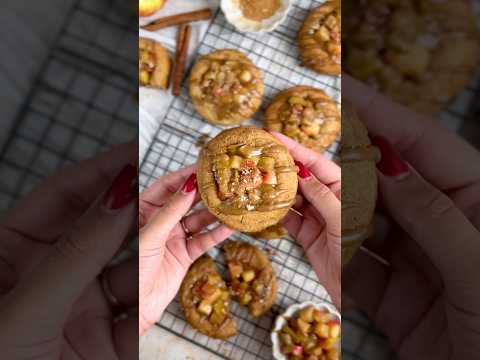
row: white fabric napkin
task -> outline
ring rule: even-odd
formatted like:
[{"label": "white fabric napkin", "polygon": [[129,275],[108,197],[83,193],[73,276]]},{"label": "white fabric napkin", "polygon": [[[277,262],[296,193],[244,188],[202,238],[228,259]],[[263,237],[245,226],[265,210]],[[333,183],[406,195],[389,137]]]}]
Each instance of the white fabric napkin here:
[{"label": "white fabric napkin", "polygon": [[[151,142],[160,121],[165,115],[169,105],[173,98],[171,92],[171,88],[167,91],[142,87],[139,91],[140,106],[139,119],[140,123],[139,156],[140,161],[142,160],[147,148]],[[184,0],[167,1],[165,6],[157,13],[149,17],[140,18],[139,22],[141,26],[159,18],[176,14],[198,10],[209,7],[214,11],[218,8],[219,2],[215,0],[200,0],[196,1]],[[173,59],[175,54],[178,26],[163,29],[153,32],[139,29],[139,36],[149,38],[158,41],[168,49]],[[199,21],[191,24],[192,28],[187,66],[190,64],[194,57],[196,50],[208,28],[210,21]]]}]

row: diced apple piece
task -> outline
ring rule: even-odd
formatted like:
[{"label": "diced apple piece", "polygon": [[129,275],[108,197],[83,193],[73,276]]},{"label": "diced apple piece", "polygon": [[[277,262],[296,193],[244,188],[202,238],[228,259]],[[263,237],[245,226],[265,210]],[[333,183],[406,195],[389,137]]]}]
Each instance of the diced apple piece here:
[{"label": "diced apple piece", "polygon": [[308,306],[300,311],[299,314],[299,318],[308,323],[309,323],[313,322],[313,318],[314,310],[315,310],[313,306]]},{"label": "diced apple piece", "polygon": [[315,326],[314,331],[314,333],[321,338],[328,338],[329,336],[329,327],[327,324],[323,323],[319,323]]},{"label": "diced apple piece", "polygon": [[328,325],[330,326],[329,335],[331,338],[336,338],[340,336],[341,326],[340,328],[340,323],[336,320],[331,320]]},{"label": "diced apple piece", "polygon": [[293,106],[294,105],[298,105],[305,106],[306,102],[305,101],[302,97],[297,96],[293,96],[288,99],[289,104]]},{"label": "diced apple piece", "polygon": [[263,175],[263,183],[269,185],[275,185],[279,182],[277,180],[276,173],[272,171],[264,174]]},{"label": "diced apple piece", "polygon": [[241,296],[240,300],[240,304],[243,305],[247,305],[251,302],[252,298],[252,297],[251,293],[247,291]]},{"label": "diced apple piece", "polygon": [[332,349],[338,340],[337,338],[327,338],[325,339],[320,339],[319,343],[323,348],[325,350]]},{"label": "diced apple piece", "polygon": [[295,346],[292,350],[292,355],[298,356],[302,356],[303,352],[303,347],[299,345]]},{"label": "diced apple piece", "polygon": [[242,272],[243,272],[243,268],[242,264],[236,261],[229,261],[228,264],[230,275],[233,279],[239,278]]},{"label": "diced apple piece", "polygon": [[311,328],[311,324],[308,324],[310,323],[304,321],[300,318],[297,319],[297,323],[298,329],[303,333],[307,335]]},{"label": "diced apple piece", "polygon": [[322,347],[318,345],[312,350],[312,354],[319,356],[321,356],[323,353],[324,352]]},{"label": "diced apple piece", "polygon": [[216,273],[211,273],[209,274],[208,275],[207,280],[209,284],[216,284],[220,283],[222,279],[220,275]]},{"label": "diced apple piece", "polygon": [[256,294],[261,295],[263,294],[265,287],[263,283],[258,282],[253,285],[253,288]]},{"label": "diced apple piece", "polygon": [[288,334],[283,332],[280,333],[280,338],[281,342],[285,345],[292,345],[293,343],[292,337]]},{"label": "diced apple piece", "polygon": [[212,305],[208,302],[204,300],[199,304],[198,309],[198,311],[203,314],[208,316],[209,315],[211,314],[212,310]]},{"label": "diced apple piece", "polygon": [[274,170],[275,166],[275,159],[270,157],[267,157],[263,156],[265,157],[260,157],[260,158],[257,165],[260,170],[264,172],[269,172]]},{"label": "diced apple piece", "polygon": [[207,281],[200,287],[200,296],[203,298],[205,298],[213,294],[217,289],[217,287]]},{"label": "diced apple piece", "polygon": [[326,359],[329,360],[337,360],[341,357],[339,357],[339,353],[337,349],[336,348],[332,348],[328,350],[326,354]]},{"label": "diced apple piece", "polygon": [[313,316],[315,321],[321,323],[325,323],[329,322],[332,318],[331,314],[325,311],[315,309]]},{"label": "diced apple piece", "polygon": [[230,157],[226,154],[222,154],[215,158],[215,165],[217,169],[224,168],[228,168],[230,163]]},{"label": "diced apple piece", "polygon": [[248,283],[249,282],[250,282],[254,279],[255,275],[255,274],[254,270],[250,269],[249,270],[243,271],[241,275],[243,280]]},{"label": "diced apple piece", "polygon": [[209,301],[207,302],[213,303],[219,299],[222,295],[222,292],[218,287],[213,293],[204,298],[204,300]]},{"label": "diced apple piece", "polygon": [[240,73],[239,77],[240,81],[244,83],[246,83],[250,82],[253,78],[253,76],[250,71],[246,70],[244,70]]},{"label": "diced apple piece", "polygon": [[241,168],[240,167],[243,159],[241,156],[235,155],[230,158],[230,168],[235,169]]}]

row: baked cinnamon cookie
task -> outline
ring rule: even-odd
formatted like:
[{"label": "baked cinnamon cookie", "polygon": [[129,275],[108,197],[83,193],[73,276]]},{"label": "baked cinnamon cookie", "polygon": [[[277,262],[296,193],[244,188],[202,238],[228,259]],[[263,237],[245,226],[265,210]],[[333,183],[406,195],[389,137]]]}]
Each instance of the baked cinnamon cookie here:
[{"label": "baked cinnamon cookie", "polygon": [[171,68],[171,59],[166,49],[159,43],[153,40],[145,38],[139,38],[139,80],[140,86],[148,86],[163,89],[167,89],[169,85],[169,80]]},{"label": "baked cinnamon cookie", "polygon": [[191,98],[196,109],[208,122],[226,125],[238,124],[252,117],[260,106],[264,90],[263,76],[260,70],[249,60],[247,56],[239,51],[230,49],[215,51],[200,58],[194,66],[191,73],[189,87]]},{"label": "baked cinnamon cookie", "polygon": [[321,90],[307,86],[296,86],[283,91],[276,96],[266,110],[264,116],[264,126],[268,129],[280,132],[288,136],[302,144],[317,151],[322,152],[334,142],[340,133],[341,127],[340,113],[334,100],[329,97]]},{"label": "baked cinnamon cookie", "polygon": [[204,255],[195,261],[191,266],[187,274],[182,283],[179,293],[179,298],[181,307],[189,324],[204,334],[213,338],[224,339],[236,335],[236,324],[230,316],[229,311],[230,294],[212,259],[208,255]]},{"label": "baked cinnamon cookie", "polygon": [[300,54],[303,60],[303,64],[308,67],[321,74],[338,75],[341,73],[341,6],[339,0],[331,0],[324,3],[310,12],[303,24],[298,35],[299,47]]},{"label": "baked cinnamon cookie", "polygon": [[475,23],[475,15],[471,1],[405,0],[366,0],[362,2],[363,6],[359,7],[357,1],[349,0],[343,4],[347,16],[344,21],[344,69],[353,76],[371,85],[394,100],[423,113],[431,114],[442,110],[471,80],[480,58],[480,39]]},{"label": "baked cinnamon cookie", "polygon": [[229,271],[230,281],[229,287],[233,296],[241,305],[248,306],[250,314],[255,317],[259,317],[269,310],[276,301],[277,293],[277,281],[276,276],[270,261],[266,253],[262,250],[246,242],[234,241],[230,241],[223,246]]},{"label": "baked cinnamon cookie", "polygon": [[342,266],[349,262],[352,257],[364,241],[372,235],[373,229],[371,224],[376,203],[377,189],[376,162],[380,160],[380,154],[378,149],[372,146],[365,126],[359,120],[350,104],[342,103],[342,138],[340,155],[342,171]]},{"label": "baked cinnamon cookie", "polygon": [[297,173],[298,169],[286,147],[266,131],[253,127],[238,127],[223,131],[208,143],[201,151],[198,164],[197,176],[199,190],[203,201],[210,212],[216,216],[229,227],[244,232],[257,232],[278,223],[287,213],[290,206],[294,203],[298,184]]}]

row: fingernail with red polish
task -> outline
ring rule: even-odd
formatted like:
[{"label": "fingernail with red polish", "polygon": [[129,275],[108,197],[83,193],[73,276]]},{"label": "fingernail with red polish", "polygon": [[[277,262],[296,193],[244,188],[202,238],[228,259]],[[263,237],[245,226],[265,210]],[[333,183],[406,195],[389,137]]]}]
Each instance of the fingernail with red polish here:
[{"label": "fingernail with red polish", "polygon": [[110,210],[117,210],[123,208],[135,198],[138,194],[138,182],[137,167],[130,164],[127,164],[120,172],[115,179],[106,193],[103,200],[103,205]]},{"label": "fingernail with red polish", "polygon": [[197,188],[197,179],[196,174],[191,174],[186,181],[182,189],[183,192],[185,193],[189,193],[193,191]]},{"label": "fingernail with red polish", "polygon": [[392,177],[397,177],[409,173],[409,168],[406,162],[404,162],[400,155],[393,147],[387,139],[381,136],[377,136],[372,138],[372,142],[374,146],[378,147],[381,153],[381,159],[377,166],[381,173],[387,176]]},{"label": "fingernail with red polish", "polygon": [[311,173],[309,169],[301,162],[299,161],[295,161],[295,163],[298,167],[299,169],[298,176],[303,179],[307,179],[311,177]]}]

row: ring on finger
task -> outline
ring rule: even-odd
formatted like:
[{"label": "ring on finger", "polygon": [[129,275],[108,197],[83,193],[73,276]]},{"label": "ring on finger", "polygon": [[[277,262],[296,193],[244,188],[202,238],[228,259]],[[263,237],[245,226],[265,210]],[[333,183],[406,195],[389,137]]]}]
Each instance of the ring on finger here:
[{"label": "ring on finger", "polygon": [[100,281],[103,292],[109,304],[113,307],[120,307],[121,305],[120,301],[117,298],[112,292],[110,284],[108,280],[108,276],[110,269],[110,267],[106,267],[102,272],[100,276]]},{"label": "ring on finger", "polygon": [[186,235],[187,238],[190,238],[195,234],[189,230],[185,223],[185,219],[187,218],[182,218],[180,221],[181,226]]}]

